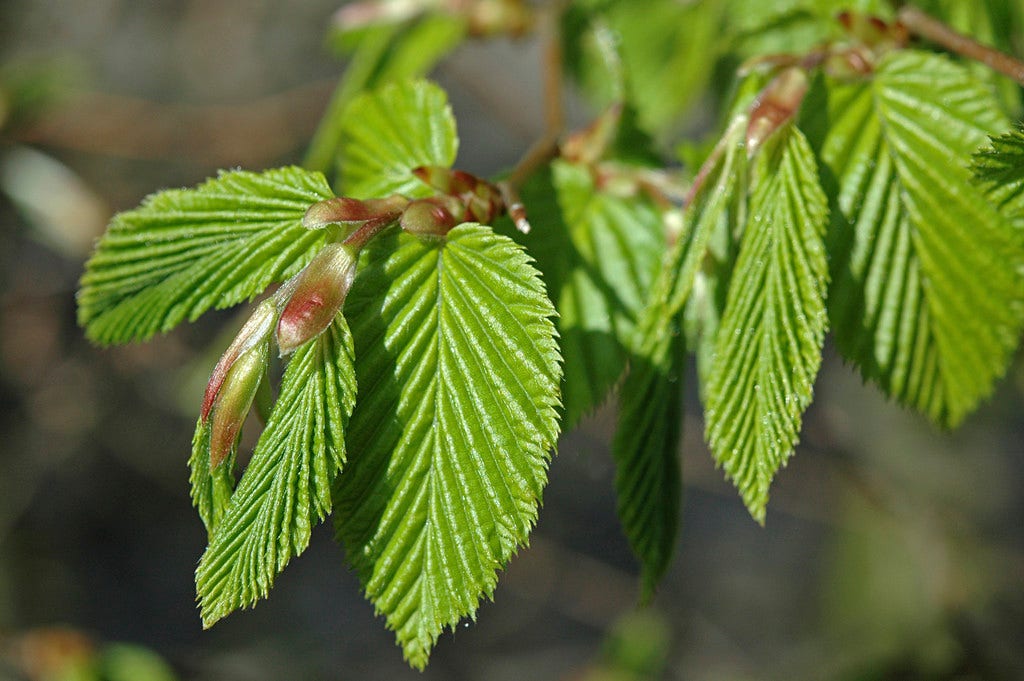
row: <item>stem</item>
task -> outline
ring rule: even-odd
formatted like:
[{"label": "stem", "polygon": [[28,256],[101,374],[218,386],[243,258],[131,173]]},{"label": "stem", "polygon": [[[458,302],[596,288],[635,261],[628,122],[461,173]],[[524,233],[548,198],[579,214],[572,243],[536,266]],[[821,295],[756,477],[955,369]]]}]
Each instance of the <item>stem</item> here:
[{"label": "stem", "polygon": [[1024,63],[1012,56],[980,43],[960,33],[938,20],[915,7],[907,5],[898,10],[897,18],[910,32],[929,40],[959,55],[982,63],[1024,85]]},{"label": "stem", "polygon": [[544,74],[544,98],[546,135],[555,136],[560,134],[564,126],[564,112],[562,98],[562,81],[563,59],[560,26],[560,18],[563,10],[562,3],[554,3],[543,16],[542,33],[544,44],[543,62]]},{"label": "stem", "polygon": [[547,134],[533,143],[513,169],[505,181],[516,193],[524,182],[535,172],[558,156],[560,151],[557,134]]},{"label": "stem", "polygon": [[683,204],[684,208],[690,206],[704,186],[708,178],[724,152],[727,144],[731,143],[739,127],[747,124],[747,116],[743,115],[734,118],[698,171],[691,186],[684,199]]}]

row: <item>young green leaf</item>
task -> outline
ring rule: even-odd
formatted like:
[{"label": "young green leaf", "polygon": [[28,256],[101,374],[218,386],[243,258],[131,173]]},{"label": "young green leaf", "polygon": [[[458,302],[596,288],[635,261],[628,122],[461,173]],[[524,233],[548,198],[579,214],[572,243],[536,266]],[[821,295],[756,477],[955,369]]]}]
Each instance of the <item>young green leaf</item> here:
[{"label": "young green leaf", "polygon": [[86,266],[78,296],[78,319],[91,340],[104,344],[144,340],[159,332],[166,332],[185,319],[193,321],[210,308],[224,308],[255,297],[270,284],[282,280],[302,267],[323,243],[324,231],[303,229],[301,219],[310,205],[333,195],[323,176],[290,166],[260,173],[241,171],[227,172],[193,189],[170,190],[151,195],[139,208],[116,215]]},{"label": "young green leaf", "polygon": [[450,167],[455,161],[458,145],[455,121],[444,90],[429,81],[415,80],[389,84],[375,91],[362,94],[350,104],[342,121],[342,142],[339,159],[342,193],[356,198],[375,198],[397,193],[413,198],[429,196],[434,192],[410,172],[418,166],[437,166]]},{"label": "young green leaf", "polygon": [[[196,585],[204,625],[208,627],[238,608],[252,606],[260,598],[266,596],[277,574],[308,545],[312,526],[331,511],[331,485],[346,460],[344,430],[354,403],[356,388],[352,338],[344,318],[339,314],[332,325],[314,340],[298,349],[288,364],[278,399],[238,486],[212,531],[211,541],[197,568]],[[205,461],[201,458],[196,463],[200,468]]]},{"label": "young green leaf", "polygon": [[655,345],[631,357],[629,371],[620,390],[620,410],[616,432],[612,444],[612,453],[616,463],[617,512],[628,540],[641,565],[641,601],[645,602],[653,596],[656,587],[669,565],[674,552],[680,512],[681,475],[678,450],[682,424],[682,366],[685,355],[684,338],[677,327],[659,334],[646,336],[655,340]]},{"label": "young green leaf", "polygon": [[707,188],[699,193],[682,214],[682,227],[667,254],[638,321],[630,347],[629,370],[620,390],[620,415],[611,450],[617,464],[616,483],[618,513],[626,535],[641,564],[641,600],[649,600],[673,556],[678,524],[681,477],[677,451],[681,430],[681,374],[686,342],[680,327],[683,308],[688,303],[714,235],[726,229],[734,218],[730,213],[745,165],[744,149],[739,144],[746,126],[746,116],[738,116],[723,136],[723,154],[705,178]]},{"label": "young green leaf", "polygon": [[1019,128],[1000,136],[992,138],[989,146],[975,154],[972,170],[975,177],[987,191],[989,198],[1001,209],[1009,215],[1016,218],[1024,217],[1024,128]]},{"label": "young green leaf", "polygon": [[1002,375],[1020,338],[1024,315],[1024,248],[1011,220],[991,204],[962,161],[1007,125],[989,89],[979,84],[969,71],[940,56],[904,51],[886,58],[871,81],[828,87],[830,127],[819,153],[838,183],[838,206],[830,237],[834,286],[830,294],[830,315],[840,351],[889,394],[945,425],[954,427],[992,391],[995,380]]},{"label": "young green leaf", "polygon": [[341,51],[352,52],[342,78],[315,133],[303,163],[305,167],[326,172],[334,165],[343,136],[341,121],[349,104],[360,93],[393,82],[426,75],[444,56],[458,45],[465,36],[466,23],[464,18],[443,14],[417,17],[400,23],[375,25],[331,37]]},{"label": "young green leaf", "polygon": [[350,448],[358,453],[336,483],[336,529],[372,603],[384,614],[411,664],[422,669],[439,634],[476,610],[481,596],[492,596],[499,570],[526,540],[536,518],[551,451],[558,434],[556,411],[561,370],[553,322],[554,310],[528,257],[514,242],[480,225],[464,224],[452,229],[445,239],[422,239],[403,233],[374,244],[346,302],[345,314],[353,326],[361,392],[347,435]]},{"label": "young green leaf", "polygon": [[802,413],[810,403],[827,324],[824,302],[828,277],[823,239],[828,217],[827,201],[819,185],[814,155],[801,132],[792,126],[777,132],[760,152],[754,174],[750,208],[719,329],[707,389],[706,435],[713,454],[739,490],[752,516],[763,523],[772,477],[791,455],[799,437]]},{"label": "young green leaf", "polygon": [[197,422],[192,444],[192,452],[188,462],[190,470],[190,491],[192,502],[207,530],[208,536],[212,538],[214,530],[219,523],[229,502],[235,486],[234,470],[236,454],[232,451],[226,460],[216,467],[211,469],[210,447],[212,423],[199,418]]},{"label": "young green leaf", "polygon": [[517,237],[536,259],[559,314],[557,323],[564,359],[563,401],[565,412],[563,427],[569,429],[584,415],[601,404],[624,372],[638,313],[644,306],[665,246],[660,213],[652,203],[644,198],[621,199],[598,190],[588,167],[557,160],[550,170],[524,186],[523,196],[535,228],[527,235]]}]

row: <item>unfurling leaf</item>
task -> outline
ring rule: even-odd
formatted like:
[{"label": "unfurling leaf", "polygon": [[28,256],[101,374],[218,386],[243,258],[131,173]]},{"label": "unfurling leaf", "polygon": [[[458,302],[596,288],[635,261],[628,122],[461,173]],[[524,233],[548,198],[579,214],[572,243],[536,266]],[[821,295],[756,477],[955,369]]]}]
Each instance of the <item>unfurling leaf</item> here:
[{"label": "unfurling leaf", "polygon": [[[280,394],[251,459],[230,501],[215,509],[209,545],[197,568],[196,583],[202,617],[207,627],[238,608],[251,606],[268,592],[277,574],[308,545],[311,528],[331,511],[330,487],[346,460],[344,431],[354,403],[356,389],[352,339],[344,319],[339,314],[329,328],[314,340],[300,347],[290,359],[283,379]],[[223,503],[223,480],[215,477],[207,483],[213,488],[201,498],[213,498],[213,504]],[[193,474],[202,479],[218,473],[206,470]],[[202,467],[205,460],[193,463]]]},{"label": "unfurling leaf", "polygon": [[438,240],[399,233],[372,244],[344,308],[354,333],[360,396],[346,436],[354,457],[336,484],[336,529],[372,603],[385,615],[411,665],[423,667],[439,634],[476,610],[480,598],[493,594],[498,572],[525,541],[535,521],[551,452],[558,434],[556,410],[561,372],[550,303],[528,257],[511,241],[478,224],[462,224]]}]

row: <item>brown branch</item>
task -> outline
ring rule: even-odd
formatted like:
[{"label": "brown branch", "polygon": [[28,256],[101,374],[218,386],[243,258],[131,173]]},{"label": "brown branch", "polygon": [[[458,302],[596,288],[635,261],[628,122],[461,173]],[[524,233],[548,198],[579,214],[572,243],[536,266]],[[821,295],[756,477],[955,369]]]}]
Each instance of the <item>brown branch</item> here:
[{"label": "brown branch", "polygon": [[80,93],[48,111],[25,127],[12,131],[12,136],[19,141],[121,158],[148,160],[187,159],[192,162],[213,166],[260,165],[300,148],[315,128],[318,113],[329,96],[331,85],[330,81],[318,81],[254,100],[231,105],[160,103],[142,98],[93,92]]},{"label": "brown branch", "polygon": [[557,136],[562,132],[565,123],[564,110],[562,100],[562,81],[563,59],[560,26],[560,20],[563,9],[562,2],[551,4],[543,15],[542,36],[544,42],[543,62],[545,116],[546,133],[550,136]]},{"label": "brown branch", "polygon": [[933,42],[959,55],[982,63],[1014,80],[1024,87],[1024,63],[1016,58],[986,45],[980,43],[960,33],[916,7],[906,5],[898,11],[898,19],[910,32]]}]

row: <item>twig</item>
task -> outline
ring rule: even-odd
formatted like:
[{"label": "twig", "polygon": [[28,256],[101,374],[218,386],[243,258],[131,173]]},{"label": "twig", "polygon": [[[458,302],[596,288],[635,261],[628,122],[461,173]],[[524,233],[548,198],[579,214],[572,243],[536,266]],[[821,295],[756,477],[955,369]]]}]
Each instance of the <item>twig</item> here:
[{"label": "twig", "polygon": [[548,133],[531,145],[518,162],[505,181],[513,191],[517,192],[531,175],[559,155],[560,151],[557,134]]},{"label": "twig", "polygon": [[898,19],[910,32],[929,40],[959,55],[978,61],[1024,85],[1024,63],[1012,56],[980,43],[960,33],[914,6],[907,5],[898,10]]},{"label": "twig", "polygon": [[565,120],[562,99],[562,79],[563,59],[560,29],[560,16],[563,10],[561,2],[553,3],[543,15],[542,34],[544,45],[543,51],[545,122],[547,136],[558,136],[563,129]]}]

